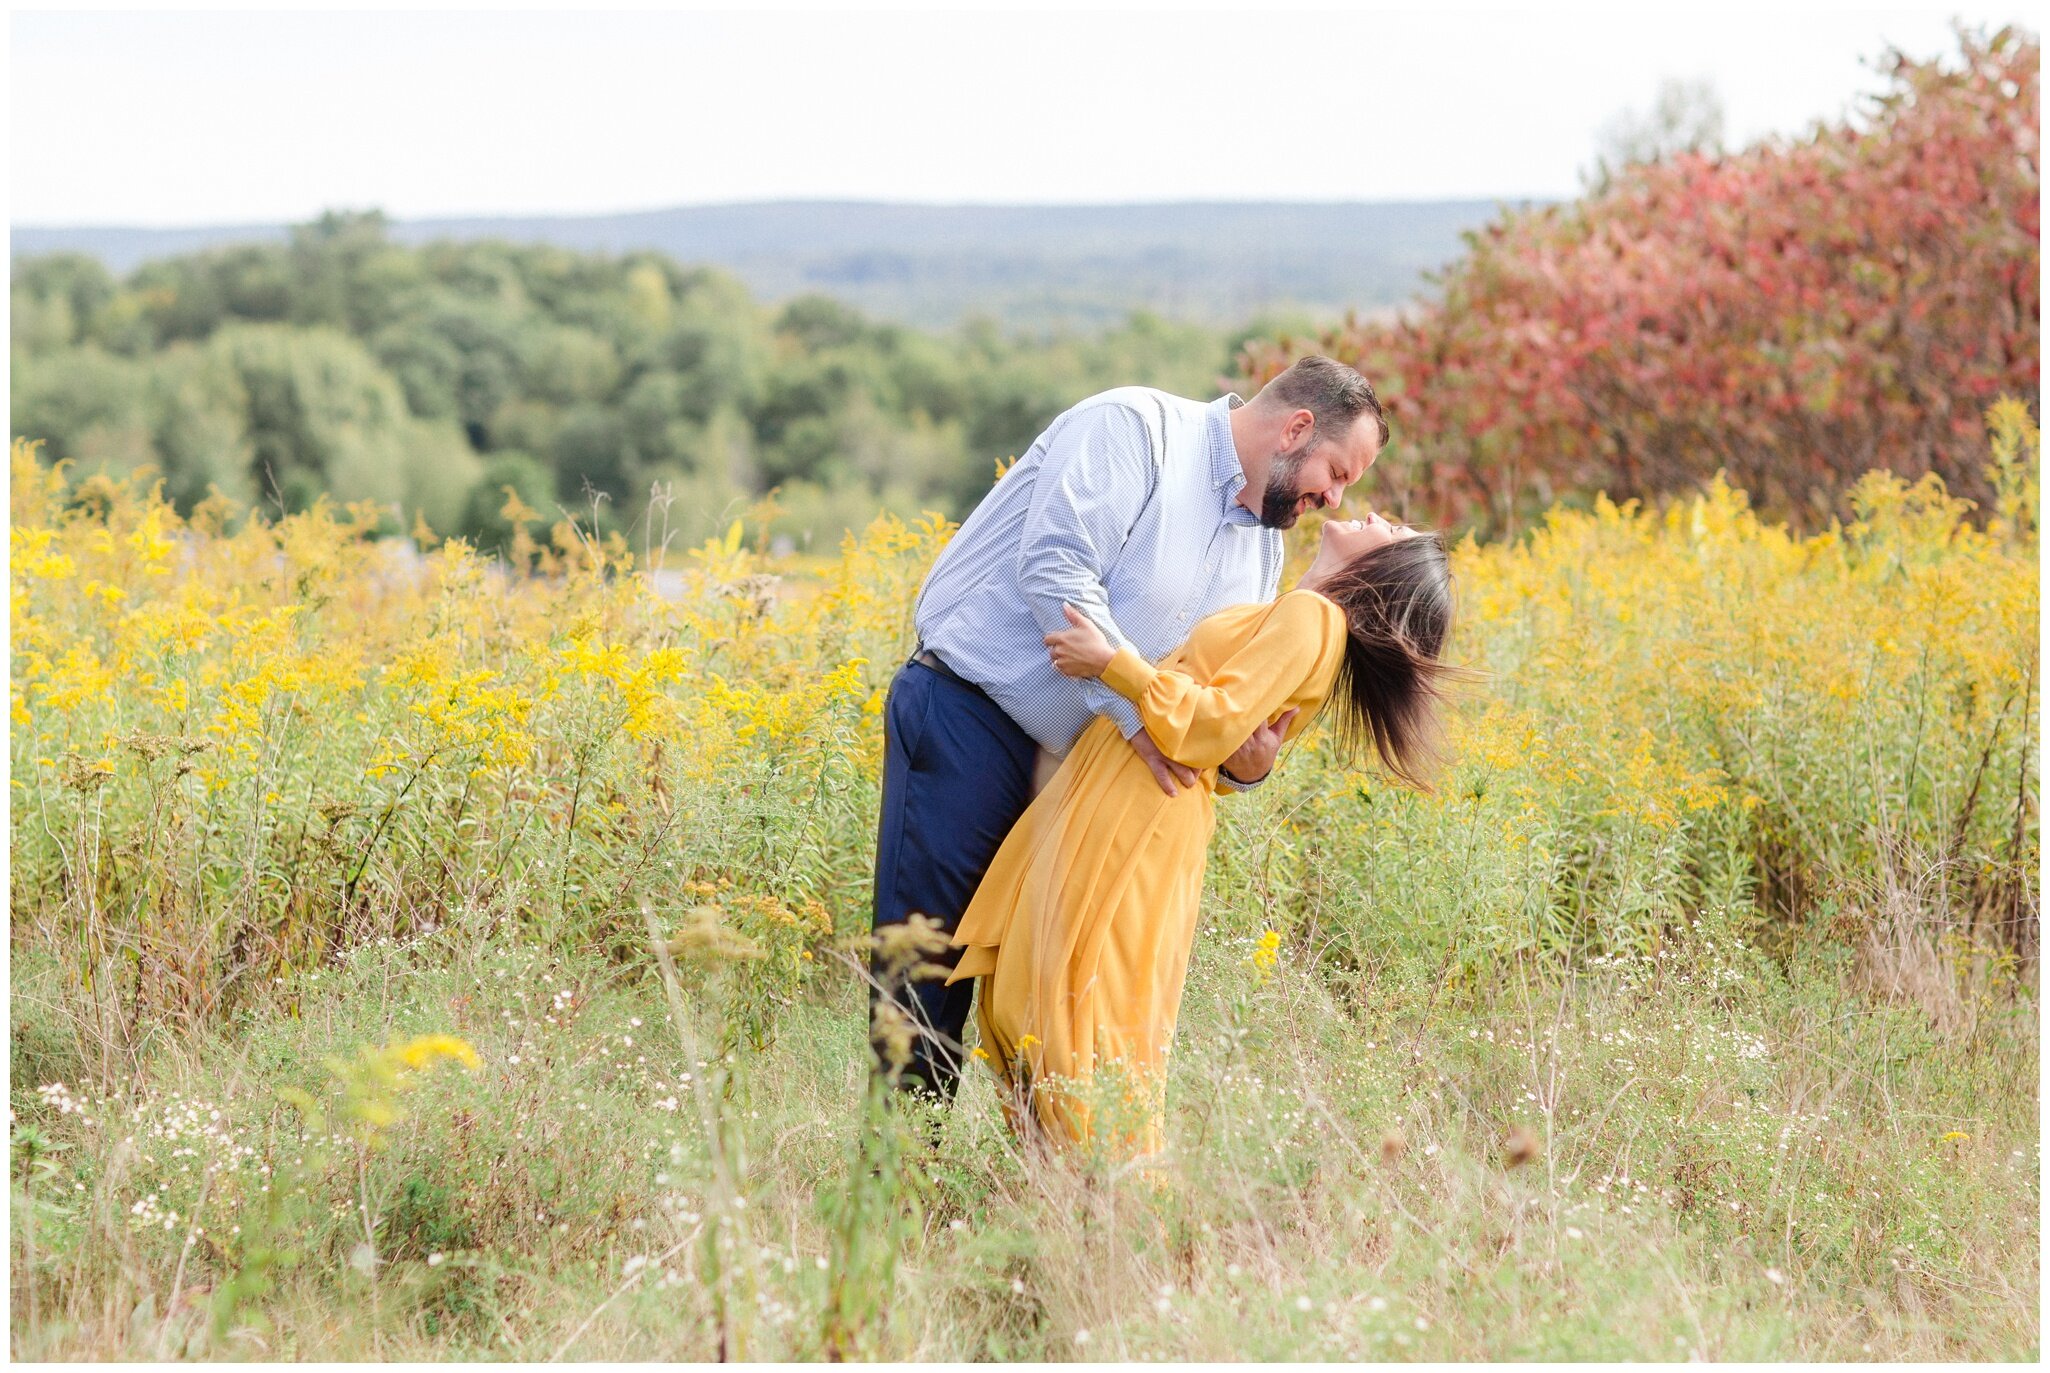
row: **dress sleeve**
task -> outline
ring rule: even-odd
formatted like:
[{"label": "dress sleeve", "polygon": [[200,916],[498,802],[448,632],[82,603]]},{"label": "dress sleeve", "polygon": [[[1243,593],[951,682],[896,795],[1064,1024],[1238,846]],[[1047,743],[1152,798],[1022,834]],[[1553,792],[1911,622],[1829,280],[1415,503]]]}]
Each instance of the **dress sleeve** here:
[{"label": "dress sleeve", "polygon": [[1306,685],[1335,650],[1335,638],[1343,634],[1342,614],[1328,600],[1312,592],[1290,593],[1279,601],[1244,646],[1223,662],[1207,684],[1180,672],[1155,668],[1128,646],[1119,649],[1100,680],[1137,707],[1143,725],[1165,757],[1198,769],[1220,765]]}]

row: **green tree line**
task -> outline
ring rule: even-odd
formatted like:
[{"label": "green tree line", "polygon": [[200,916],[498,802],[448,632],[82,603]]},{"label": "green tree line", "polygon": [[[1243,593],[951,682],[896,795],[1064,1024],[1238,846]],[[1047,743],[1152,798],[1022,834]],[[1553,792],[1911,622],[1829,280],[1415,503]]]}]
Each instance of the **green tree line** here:
[{"label": "green tree line", "polygon": [[502,540],[506,486],[542,512],[568,509],[638,534],[652,502],[676,536],[693,539],[772,487],[780,492],[780,529],[800,542],[831,540],[881,507],[962,515],[990,484],[996,460],[1020,453],[1052,416],[1084,395],[1113,385],[1146,383],[1192,395],[1213,395],[1246,339],[1277,326],[1267,320],[1230,332],[1135,314],[1119,327],[1089,336],[1026,337],[981,318],[942,335],[875,321],[823,294],[766,306],[729,275],[651,252],[605,255],[495,241],[394,244],[381,213],[328,213],[279,243],[242,245],[148,262],[120,280],[89,256],[56,254],[17,260],[12,274],[12,430],[86,472],[154,467],[172,499],[187,510],[212,490],[273,512],[302,510],[322,494],[388,506],[396,530],[420,520],[491,549]]}]

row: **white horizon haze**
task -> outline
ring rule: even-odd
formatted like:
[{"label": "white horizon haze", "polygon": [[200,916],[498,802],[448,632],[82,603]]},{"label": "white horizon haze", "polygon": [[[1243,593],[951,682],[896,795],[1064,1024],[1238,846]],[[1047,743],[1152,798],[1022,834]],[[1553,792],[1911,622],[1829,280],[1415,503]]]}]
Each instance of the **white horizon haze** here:
[{"label": "white horizon haze", "polygon": [[11,225],[161,228],[302,222],[330,209],[380,209],[395,219],[604,215],[679,206],[781,200],[1000,205],[1571,198],[1604,125],[1621,111],[1648,109],[1662,78],[1708,79],[1722,98],[1730,147],[1846,118],[1886,82],[1870,65],[1890,43],[1921,59],[1956,52],[1951,15],[1989,31],[2008,21],[1997,14],[1936,10],[1747,11],[1682,12],[1318,11],[1297,13],[469,11],[20,12],[11,16]]}]

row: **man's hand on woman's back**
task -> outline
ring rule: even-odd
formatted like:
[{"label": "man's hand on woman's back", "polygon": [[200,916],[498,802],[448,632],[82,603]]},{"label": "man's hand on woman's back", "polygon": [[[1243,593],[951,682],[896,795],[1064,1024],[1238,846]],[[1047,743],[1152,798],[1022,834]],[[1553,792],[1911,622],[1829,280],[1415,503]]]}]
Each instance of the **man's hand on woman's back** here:
[{"label": "man's hand on woman's back", "polygon": [[1222,769],[1233,779],[1250,784],[1263,779],[1272,768],[1282,744],[1299,708],[1292,707],[1280,714],[1275,720],[1256,729],[1246,742],[1225,761]]},{"label": "man's hand on woman's back", "polygon": [[1144,761],[1165,794],[1171,797],[1177,795],[1181,786],[1193,787],[1199,778],[1196,770],[1166,758],[1143,728],[1127,738],[1128,742]]},{"label": "man's hand on woman's back", "polygon": [[[1298,710],[1292,707],[1279,715],[1275,720],[1260,727],[1226,761],[1223,769],[1231,778],[1249,784],[1262,780],[1271,770]],[[1195,770],[1165,757],[1148,734],[1142,729],[1129,737],[1128,741],[1144,762],[1165,794],[1174,797],[1182,786],[1194,786],[1199,776]]]}]

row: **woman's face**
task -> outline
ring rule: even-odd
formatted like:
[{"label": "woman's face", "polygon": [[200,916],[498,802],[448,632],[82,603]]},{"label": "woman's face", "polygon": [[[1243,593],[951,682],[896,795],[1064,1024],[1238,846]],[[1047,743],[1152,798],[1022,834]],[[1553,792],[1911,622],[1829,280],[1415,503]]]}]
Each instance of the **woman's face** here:
[{"label": "woman's face", "polygon": [[1348,564],[1363,554],[1389,543],[1417,536],[1420,532],[1405,525],[1392,524],[1376,513],[1371,513],[1363,519],[1346,521],[1326,521],[1321,528],[1321,552],[1338,565]]}]

